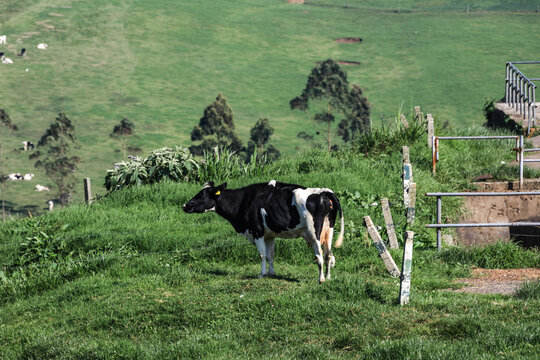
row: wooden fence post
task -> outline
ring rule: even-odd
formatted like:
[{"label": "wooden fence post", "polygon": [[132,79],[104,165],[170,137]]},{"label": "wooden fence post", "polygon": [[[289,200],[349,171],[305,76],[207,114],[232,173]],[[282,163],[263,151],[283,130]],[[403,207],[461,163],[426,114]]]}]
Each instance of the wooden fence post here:
[{"label": "wooden fence post", "polygon": [[403,114],[404,113],[400,114],[400,120],[402,123],[405,129],[408,129],[409,125],[405,115]]},{"label": "wooden fence post", "polygon": [[413,178],[412,169],[412,165],[409,163],[404,163],[403,166],[403,185],[404,203],[404,207],[407,208],[410,200],[410,186],[412,182]]},{"label": "wooden fence post", "polygon": [[84,186],[85,202],[89,204],[93,203],[92,202],[91,187],[91,183],[90,178],[84,178]]},{"label": "wooden fence post", "polygon": [[412,266],[412,262],[413,242],[414,232],[410,231],[406,231],[407,235],[405,242],[403,259],[402,266],[402,272],[400,278],[400,289],[399,300],[401,306],[405,305],[409,303],[410,293],[410,287]]},{"label": "wooden fence post", "polygon": [[414,224],[415,212],[416,189],[416,183],[412,183],[410,184],[409,193],[409,202],[407,206],[407,223],[412,225]]},{"label": "wooden fence post", "polygon": [[374,244],[378,251],[379,255],[383,261],[387,269],[393,277],[400,277],[400,272],[391,255],[388,251],[381,238],[370,217],[366,215],[363,219],[366,227],[371,238]]},{"label": "wooden fence post", "polygon": [[423,119],[423,113],[422,115],[420,106],[415,106],[414,108],[415,116],[415,120],[418,121]]},{"label": "wooden fence post", "polygon": [[392,217],[388,199],[383,197],[381,200],[381,204],[383,215],[386,225],[387,232],[391,249],[398,249],[399,247],[395,230],[395,228]]},{"label": "wooden fence post", "polygon": [[432,116],[432,114],[427,114],[428,134],[428,146],[431,150],[433,147],[434,127],[434,120]]}]

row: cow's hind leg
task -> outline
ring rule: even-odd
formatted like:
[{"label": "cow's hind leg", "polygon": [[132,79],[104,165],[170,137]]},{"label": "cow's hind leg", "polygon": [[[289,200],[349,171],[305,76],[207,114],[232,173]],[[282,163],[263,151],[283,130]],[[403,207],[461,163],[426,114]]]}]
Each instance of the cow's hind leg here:
[{"label": "cow's hind leg", "polygon": [[259,238],[255,239],[255,244],[257,247],[261,261],[261,273],[259,277],[260,278],[265,277],[267,272],[266,269],[266,246],[265,242],[264,237]]},{"label": "cow's hind leg", "polygon": [[330,280],[331,276],[330,273],[331,269],[335,264],[335,259],[332,253],[331,248],[332,246],[333,228],[328,226],[327,225],[325,220],[325,225],[322,232],[321,236],[321,240],[323,247],[325,264],[326,268],[326,280]]},{"label": "cow's hind leg", "polygon": [[272,237],[268,237],[270,238],[265,238],[266,254],[266,259],[268,262],[268,275],[270,276],[274,276],[275,274],[273,261],[274,255],[274,251],[275,239]]}]

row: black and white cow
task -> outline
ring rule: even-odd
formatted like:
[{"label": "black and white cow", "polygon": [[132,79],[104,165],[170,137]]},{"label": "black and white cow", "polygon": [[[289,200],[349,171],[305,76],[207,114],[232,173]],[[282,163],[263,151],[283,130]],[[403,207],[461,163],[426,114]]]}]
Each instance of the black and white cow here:
[{"label": "black and white cow", "polygon": [[[308,188],[298,185],[282,183],[273,180],[268,183],[260,183],[237,189],[226,189],[227,183],[215,187],[213,182],[205,184],[202,190],[183,206],[183,210],[187,213],[201,213],[212,211],[229,221],[236,231],[256,245],[261,259],[261,277],[268,275],[275,275],[273,264],[275,237],[286,238],[292,238],[303,237],[308,245],[313,247],[319,271],[319,283],[330,278],[330,270],[335,264],[335,259],[331,251],[334,227],[336,218],[339,211],[341,227],[339,235],[334,246],[338,247],[342,244],[344,231],[344,224],[342,212],[339,201],[332,190],[325,188]],[[324,263],[326,267],[326,277],[323,271]],[[267,260],[269,269],[267,273],[266,264]]]}]

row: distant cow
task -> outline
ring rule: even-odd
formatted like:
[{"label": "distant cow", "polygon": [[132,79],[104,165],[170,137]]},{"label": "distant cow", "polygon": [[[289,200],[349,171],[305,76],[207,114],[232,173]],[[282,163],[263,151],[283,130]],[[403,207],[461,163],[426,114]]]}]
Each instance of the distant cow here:
[{"label": "distant cow", "polygon": [[330,279],[330,270],[335,264],[335,259],[331,251],[334,226],[338,211],[340,215],[341,229],[334,247],[338,247],[342,244],[344,231],[344,224],[342,212],[339,201],[332,190],[324,188],[308,188],[298,185],[282,183],[273,180],[268,183],[260,183],[237,189],[227,190],[225,183],[216,187],[212,182],[205,184],[202,190],[183,206],[183,210],[187,213],[200,213],[212,211],[229,221],[236,231],[256,245],[261,259],[261,272],[260,277],[267,276],[266,261],[268,261],[268,275],[275,275],[273,266],[274,242],[274,237],[289,238],[303,237],[308,245],[313,247],[319,271],[319,282],[324,282],[323,265],[326,265],[326,279]]},{"label": "distant cow", "polygon": [[26,53],[26,49],[24,48],[22,48],[20,53],[16,55],[19,56],[24,56]]},{"label": "distant cow", "polygon": [[13,64],[13,60],[9,58],[6,58],[4,55],[1,59],[2,64]]},{"label": "distant cow", "polygon": [[5,35],[1,35],[0,38],[0,45],[3,44],[7,44],[7,36]]},{"label": "distant cow", "polygon": [[8,178],[7,179],[11,181],[23,180],[23,176],[19,173],[10,173],[12,174],[8,174]]},{"label": "distant cow", "polygon": [[47,49],[48,45],[45,43],[41,43],[37,45],[37,48],[41,50],[43,50]]},{"label": "distant cow", "polygon": [[29,181],[32,180],[33,176],[34,178],[34,174],[32,173],[27,173],[29,174],[25,174],[23,177],[23,178],[25,181]]},{"label": "distant cow", "polygon": [[24,151],[30,150],[34,149],[35,146],[34,145],[31,141],[24,141],[22,142]]}]

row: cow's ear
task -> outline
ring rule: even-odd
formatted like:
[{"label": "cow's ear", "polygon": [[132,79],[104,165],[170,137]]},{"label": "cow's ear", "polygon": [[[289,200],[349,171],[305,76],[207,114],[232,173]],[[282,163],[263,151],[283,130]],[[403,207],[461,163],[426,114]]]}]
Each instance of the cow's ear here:
[{"label": "cow's ear", "polygon": [[227,185],[227,183],[224,183],[218,186],[214,189],[214,195],[217,196],[221,195],[221,190],[225,189]]}]

